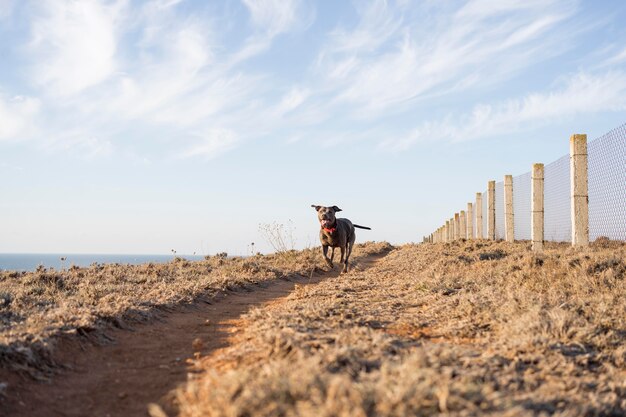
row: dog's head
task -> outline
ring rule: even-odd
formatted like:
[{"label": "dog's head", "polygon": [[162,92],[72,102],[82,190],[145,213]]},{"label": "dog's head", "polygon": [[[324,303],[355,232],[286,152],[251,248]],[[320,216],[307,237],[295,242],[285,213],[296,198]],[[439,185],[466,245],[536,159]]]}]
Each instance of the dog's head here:
[{"label": "dog's head", "polygon": [[336,218],[335,213],[342,211],[341,209],[336,206],[328,207],[316,205],[311,206],[316,210],[318,215],[318,219],[322,228],[326,228],[330,227],[335,224]]}]

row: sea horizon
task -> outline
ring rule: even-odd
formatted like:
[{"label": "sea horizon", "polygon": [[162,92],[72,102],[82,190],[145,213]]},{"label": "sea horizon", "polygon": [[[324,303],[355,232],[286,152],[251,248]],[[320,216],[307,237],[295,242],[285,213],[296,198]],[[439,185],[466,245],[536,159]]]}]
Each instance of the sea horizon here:
[{"label": "sea horizon", "polygon": [[0,253],[0,271],[35,271],[40,265],[48,269],[53,268],[59,270],[73,266],[86,267],[94,263],[114,263],[135,265],[152,262],[153,263],[165,263],[170,261],[177,257],[195,261],[204,259],[205,255],[183,254],[107,254],[85,253]]}]

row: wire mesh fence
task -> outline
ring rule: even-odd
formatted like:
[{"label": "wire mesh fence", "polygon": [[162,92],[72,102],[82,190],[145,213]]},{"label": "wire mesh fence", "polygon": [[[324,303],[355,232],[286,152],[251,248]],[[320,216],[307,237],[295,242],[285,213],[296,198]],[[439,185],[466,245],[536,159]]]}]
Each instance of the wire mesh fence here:
[{"label": "wire mesh fence", "polygon": [[601,236],[616,240],[626,240],[626,123],[589,143],[587,148],[588,154],[588,184],[589,206],[589,235],[591,242]]},{"label": "wire mesh fence", "polygon": [[495,188],[495,212],[496,218],[495,233],[496,239],[505,239],[505,231],[504,208],[504,182],[497,182]]},{"label": "wire mesh fence", "polygon": [[[587,144],[588,189],[588,206],[589,242],[601,237],[606,237],[612,240],[626,241],[626,123]],[[544,237],[545,241],[572,242],[572,221],[571,164],[570,155],[568,154],[544,166]],[[516,240],[531,240],[531,172],[526,172],[513,178],[514,235]],[[504,198],[504,182],[497,182],[495,189],[495,213],[496,217],[495,234],[496,239],[505,239]],[[489,209],[487,189],[482,194],[482,236],[478,236],[476,222],[474,228],[477,238],[488,238]]]},{"label": "wire mesh fence", "polygon": [[489,236],[487,235],[488,229],[488,192],[486,189],[482,194],[482,216],[483,230],[483,234],[482,238],[486,238]]},{"label": "wire mesh fence", "polygon": [[566,242],[571,242],[571,221],[570,217],[571,213],[570,172],[570,164],[569,155],[566,155],[545,166],[544,177],[544,237],[545,241]]},{"label": "wire mesh fence", "polygon": [[517,240],[531,240],[531,172],[526,173],[513,178],[513,194],[514,216],[514,235]]}]

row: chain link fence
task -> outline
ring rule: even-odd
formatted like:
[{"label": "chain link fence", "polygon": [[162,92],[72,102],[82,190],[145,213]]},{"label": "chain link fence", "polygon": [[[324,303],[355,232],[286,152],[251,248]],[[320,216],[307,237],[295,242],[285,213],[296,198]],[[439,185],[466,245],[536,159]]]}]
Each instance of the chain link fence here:
[{"label": "chain link fence", "polygon": [[547,241],[562,242],[571,242],[571,210],[570,159],[569,155],[566,155],[545,166],[544,173],[544,239]]},{"label": "chain link fence", "polygon": [[504,182],[497,182],[495,186],[495,213],[496,217],[495,232],[496,239],[500,240],[505,238],[505,231],[504,208]]},{"label": "chain link fence", "polygon": [[601,237],[607,237],[613,240],[619,240],[626,241],[626,124],[625,124],[588,143],[588,184],[589,206],[589,236],[591,241]]},{"label": "chain link fence", "polygon": [[514,235],[517,240],[531,240],[531,172],[526,173],[513,178],[513,195],[514,217]]},{"label": "chain link fence", "polygon": [[486,189],[482,194],[482,209],[483,217],[482,215],[483,230],[483,234],[482,238],[487,238],[488,236],[488,192]]},{"label": "chain link fence", "polygon": [[[612,240],[626,241],[626,123],[587,143],[589,218],[589,240],[593,241],[600,237],[606,237]],[[570,156],[568,154],[544,166],[544,237],[545,241],[564,242],[572,242]],[[531,240],[531,172],[526,172],[513,178],[514,235],[516,240]],[[504,182],[497,182],[495,190],[496,239],[505,239],[504,200]],[[483,235],[478,238],[488,238],[488,190],[482,192],[482,215]]]}]

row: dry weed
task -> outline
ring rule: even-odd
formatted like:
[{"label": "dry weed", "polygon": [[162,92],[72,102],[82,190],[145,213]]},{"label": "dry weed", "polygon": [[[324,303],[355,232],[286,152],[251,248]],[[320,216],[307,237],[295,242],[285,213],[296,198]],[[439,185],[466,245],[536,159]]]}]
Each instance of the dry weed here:
[{"label": "dry weed", "polygon": [[626,415],[626,245],[622,243],[600,244],[581,251],[560,244],[548,244],[544,254],[534,256],[527,243],[473,241],[448,244],[407,245],[390,253],[373,268],[332,279],[313,286],[299,287],[286,301],[251,311],[245,318],[245,327],[230,347],[197,361],[196,366],[207,371],[177,391],[181,416],[311,416],[502,415],[617,416]]}]

